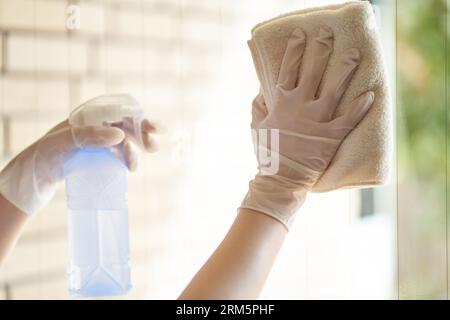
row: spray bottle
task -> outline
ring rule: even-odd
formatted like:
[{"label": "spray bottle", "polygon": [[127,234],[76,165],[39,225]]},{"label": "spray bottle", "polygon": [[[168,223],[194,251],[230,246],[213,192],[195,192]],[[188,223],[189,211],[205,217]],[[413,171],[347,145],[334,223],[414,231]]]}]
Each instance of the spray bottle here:
[{"label": "spray bottle", "polygon": [[[79,297],[125,295],[131,288],[128,224],[128,192],[127,179],[128,171],[125,165],[107,148],[81,148],[74,152],[66,162],[64,167],[68,212],[69,245],[70,257],[68,272],[69,294]],[[132,121],[138,142],[142,144],[141,130],[140,126],[143,118],[143,113],[138,103],[132,96],[125,94],[102,95],[86,102],[71,112],[69,119],[70,124],[76,126],[106,126],[122,122],[127,119]]]}]

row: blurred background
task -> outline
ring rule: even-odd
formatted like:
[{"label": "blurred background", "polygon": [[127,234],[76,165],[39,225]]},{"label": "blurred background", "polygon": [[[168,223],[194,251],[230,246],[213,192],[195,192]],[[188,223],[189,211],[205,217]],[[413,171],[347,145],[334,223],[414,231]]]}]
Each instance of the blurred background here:
[{"label": "blurred background", "polygon": [[[89,98],[103,93],[130,92],[138,98],[149,117],[163,123],[167,130],[160,140],[160,153],[142,156],[139,170],[129,178],[129,209],[133,290],[124,299],[174,299],[220,242],[234,219],[238,207],[256,170],[249,128],[251,101],[258,91],[258,83],[246,43],[254,24],[287,11],[342,1],[324,0],[66,0],[0,0],[0,148],[2,165],[54,125],[67,117],[70,110]],[[262,298],[273,299],[375,299],[448,298],[447,147],[448,126],[447,113],[447,0],[373,0],[390,77],[396,123],[396,152],[393,158],[394,170],[390,185],[373,189],[341,191],[311,196],[302,209],[270,276]],[[67,216],[64,187],[50,204],[31,220],[15,249],[0,272],[0,299],[68,299],[66,269],[68,263]]]}]

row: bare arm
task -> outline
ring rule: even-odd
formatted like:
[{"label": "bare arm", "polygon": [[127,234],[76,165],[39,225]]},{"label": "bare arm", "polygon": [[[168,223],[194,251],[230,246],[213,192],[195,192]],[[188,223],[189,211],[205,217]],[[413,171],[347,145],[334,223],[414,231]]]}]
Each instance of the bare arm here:
[{"label": "bare arm", "polygon": [[1,267],[7,255],[13,248],[22,231],[28,216],[13,205],[0,194],[0,267]]},{"label": "bare arm", "polygon": [[231,228],[223,241],[181,294],[180,299],[254,299],[258,298],[287,233],[285,227],[276,220],[266,215],[247,209],[241,209]]}]

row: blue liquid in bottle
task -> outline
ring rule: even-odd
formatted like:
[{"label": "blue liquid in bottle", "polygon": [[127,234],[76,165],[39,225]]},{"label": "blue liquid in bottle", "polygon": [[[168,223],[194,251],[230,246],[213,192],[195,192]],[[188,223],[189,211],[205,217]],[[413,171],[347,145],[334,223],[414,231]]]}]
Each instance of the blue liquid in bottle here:
[{"label": "blue liquid in bottle", "polygon": [[124,295],[131,289],[128,224],[127,178],[128,172],[126,166],[114,156],[108,148],[83,148],[74,152],[66,162],[64,168],[68,210],[69,243],[70,261],[68,272],[68,279],[69,291],[71,295],[82,297]]}]

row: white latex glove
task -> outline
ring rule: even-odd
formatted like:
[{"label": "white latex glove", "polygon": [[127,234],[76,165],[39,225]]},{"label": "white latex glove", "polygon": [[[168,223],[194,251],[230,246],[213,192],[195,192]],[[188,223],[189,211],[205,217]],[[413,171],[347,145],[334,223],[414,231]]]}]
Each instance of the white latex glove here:
[{"label": "white latex glove", "polygon": [[[326,82],[322,84],[322,90],[318,90],[333,47],[333,37],[331,31],[322,27],[311,43],[313,52],[311,61],[301,61],[307,38],[300,29],[296,29],[289,39],[280,70],[274,97],[274,107],[268,112],[261,93],[256,97],[253,103],[251,125],[253,129],[279,129],[279,143],[278,147],[269,141],[254,141],[255,148],[272,149],[272,156],[279,155],[279,166],[276,174],[267,174],[264,161],[258,158],[259,172],[249,185],[249,190],[241,206],[264,213],[278,220],[288,229],[296,213],[305,200],[308,192],[326,169],[346,135],[358,124],[368,111],[374,100],[373,92],[366,93],[357,98],[345,108],[346,113],[338,117],[333,117],[335,110],[351,79],[360,61],[359,50],[350,48],[339,57],[340,62],[328,70],[329,74]],[[303,71],[298,77],[301,62]]]},{"label": "white latex glove", "polygon": [[[0,193],[9,201],[26,214],[31,215],[36,212],[51,200],[59,182],[63,181],[63,166],[68,156],[75,150],[82,147],[111,147],[114,154],[125,163],[130,170],[135,170],[137,165],[137,152],[134,146],[135,137],[129,129],[130,125],[125,121],[112,127],[72,127],[66,120],[53,128],[40,139],[28,147],[13,159],[9,163],[0,173]],[[146,151],[151,151],[155,144],[154,139],[148,134],[156,132],[156,128],[147,120],[142,120],[142,134]]]}]

